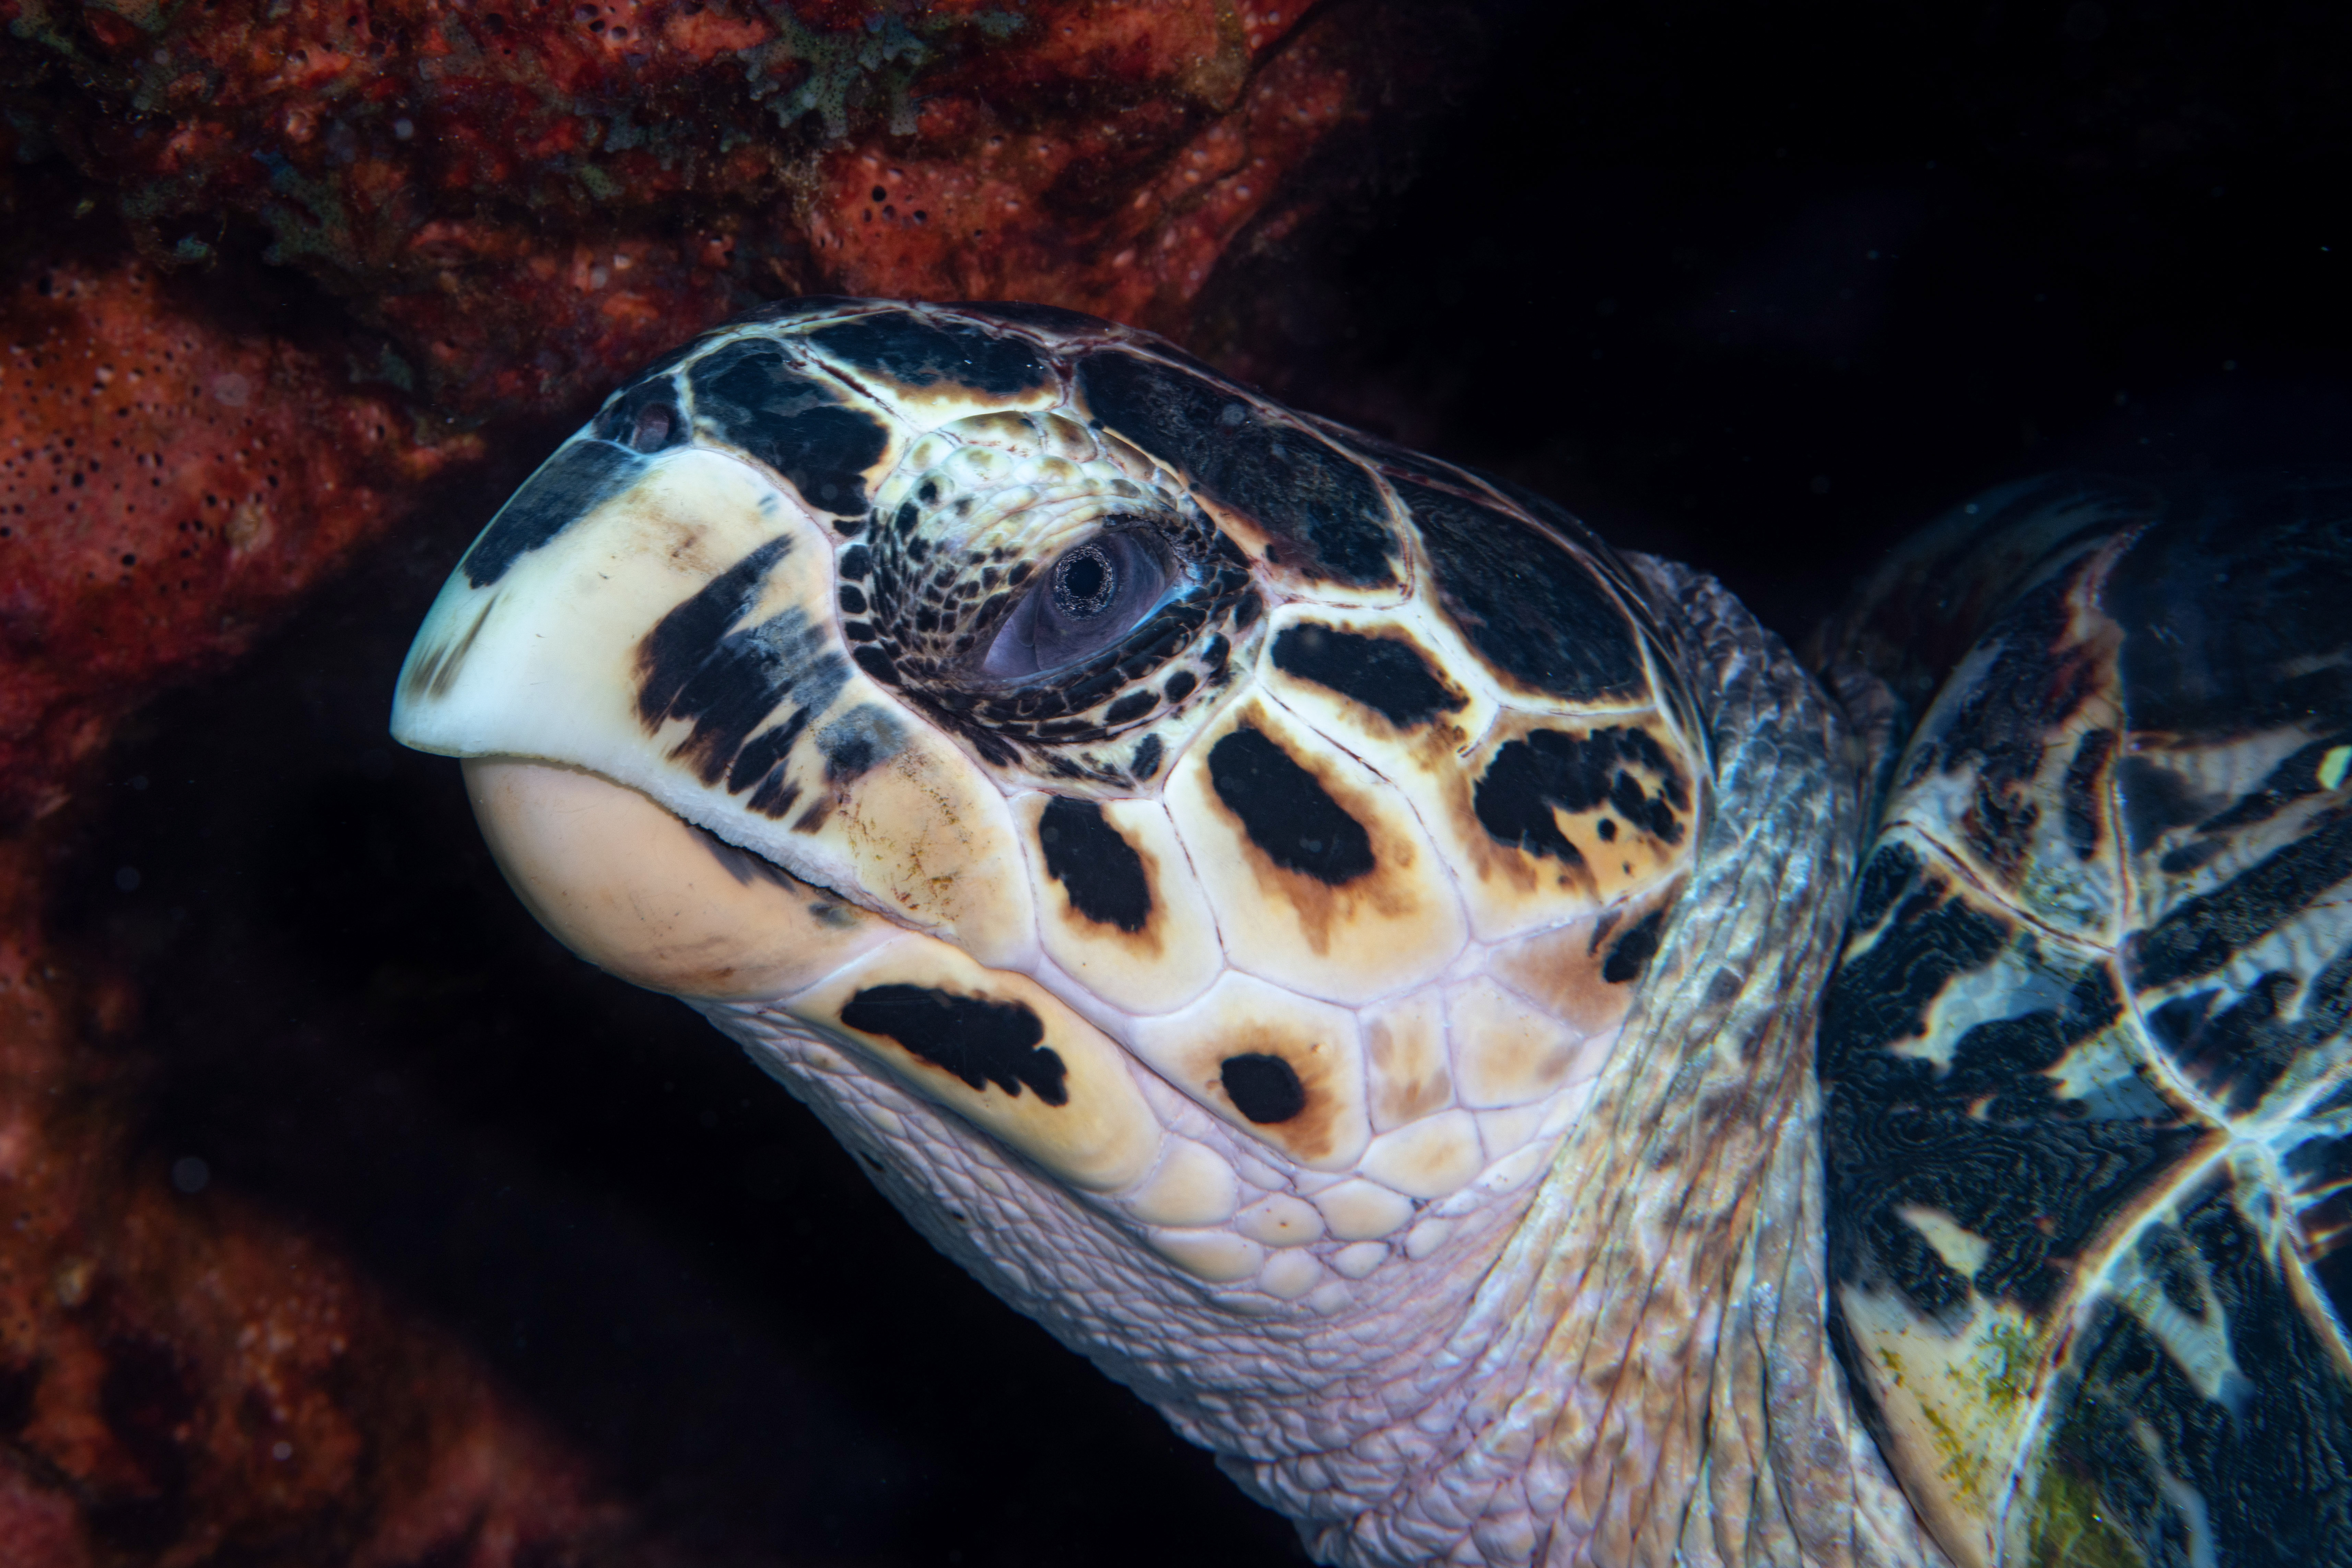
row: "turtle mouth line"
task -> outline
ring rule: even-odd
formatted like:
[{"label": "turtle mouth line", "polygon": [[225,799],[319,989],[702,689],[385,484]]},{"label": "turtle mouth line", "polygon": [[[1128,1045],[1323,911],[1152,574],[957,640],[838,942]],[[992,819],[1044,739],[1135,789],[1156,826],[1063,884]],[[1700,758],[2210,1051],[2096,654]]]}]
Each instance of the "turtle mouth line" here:
[{"label": "turtle mouth line", "polygon": [[537,919],[576,955],[632,984],[667,992],[732,1000],[776,997],[802,988],[830,968],[823,960],[842,936],[881,930],[891,923],[843,895],[685,820],[649,796],[583,768],[512,756],[481,756],[462,760],[469,801],[501,874]]}]

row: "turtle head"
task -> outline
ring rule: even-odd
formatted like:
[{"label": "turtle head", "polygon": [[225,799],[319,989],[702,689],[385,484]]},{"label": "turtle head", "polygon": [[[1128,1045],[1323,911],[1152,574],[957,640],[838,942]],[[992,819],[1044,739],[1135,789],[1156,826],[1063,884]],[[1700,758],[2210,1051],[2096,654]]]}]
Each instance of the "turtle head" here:
[{"label": "turtle head", "polygon": [[1490,481],[1282,410],[1149,336],[1055,310],[805,300],[716,331],[623,388],[500,510],[450,577],[401,672],[393,727],[408,745],[464,758],[480,825],[514,888],[554,934],[592,963],[696,1005],[860,1151],[911,1219],[993,1289],[1160,1404],[1190,1436],[1259,1462],[1348,1451],[1467,1383],[1443,1357],[1569,1133],[1601,1105],[1626,1018],[1697,856],[1713,774],[1685,676],[1643,583],[1568,516]]}]

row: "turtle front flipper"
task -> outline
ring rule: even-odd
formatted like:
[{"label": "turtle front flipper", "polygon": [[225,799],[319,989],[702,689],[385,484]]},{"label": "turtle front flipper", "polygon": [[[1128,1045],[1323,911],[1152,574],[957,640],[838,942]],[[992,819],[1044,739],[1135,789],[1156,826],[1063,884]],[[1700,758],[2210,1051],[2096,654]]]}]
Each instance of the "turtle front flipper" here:
[{"label": "turtle front flipper", "polygon": [[2043,480],[1980,497],[1895,562],[1832,632],[1826,653],[1877,672],[1918,719],[1899,757],[1821,1023],[1833,1285],[1848,1359],[1895,1468],[1940,1542],[1964,1564],[2352,1563],[2352,482],[2319,479],[2236,483]]}]

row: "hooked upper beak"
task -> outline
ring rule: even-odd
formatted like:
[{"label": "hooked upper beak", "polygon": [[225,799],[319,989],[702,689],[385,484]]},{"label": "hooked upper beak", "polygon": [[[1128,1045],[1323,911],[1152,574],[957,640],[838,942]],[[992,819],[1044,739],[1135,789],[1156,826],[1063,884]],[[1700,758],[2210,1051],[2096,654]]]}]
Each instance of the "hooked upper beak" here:
[{"label": "hooked upper beak", "polygon": [[577,449],[606,447],[583,433],[525,485],[452,574],[413,644],[397,686],[391,730],[404,745],[464,759],[475,812],[507,878],[549,930],[589,960],[635,983],[703,1000],[773,996],[812,983],[899,930],[944,937],[985,963],[1019,962],[1035,942],[1028,886],[1006,800],[951,743],[909,719],[894,696],[851,663],[835,617],[834,546],[823,522],[761,470],[727,454],[695,447],[606,460],[595,485],[579,485]]}]

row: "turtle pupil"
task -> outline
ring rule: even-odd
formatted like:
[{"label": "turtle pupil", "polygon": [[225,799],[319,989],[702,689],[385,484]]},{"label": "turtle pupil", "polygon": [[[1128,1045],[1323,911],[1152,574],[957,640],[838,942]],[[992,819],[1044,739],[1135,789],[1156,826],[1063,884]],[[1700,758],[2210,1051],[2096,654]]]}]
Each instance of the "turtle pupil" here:
[{"label": "turtle pupil", "polygon": [[1081,545],[1064,556],[1054,570],[1052,588],[1055,607],[1065,616],[1076,620],[1089,619],[1104,611],[1117,595],[1118,576],[1108,556],[1098,545],[1089,543]]}]

